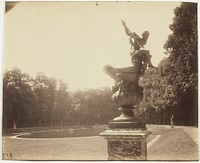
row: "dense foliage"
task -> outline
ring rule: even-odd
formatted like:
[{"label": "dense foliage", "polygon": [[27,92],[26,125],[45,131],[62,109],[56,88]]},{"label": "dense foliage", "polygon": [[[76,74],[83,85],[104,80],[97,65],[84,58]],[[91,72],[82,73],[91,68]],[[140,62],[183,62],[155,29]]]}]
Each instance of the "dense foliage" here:
[{"label": "dense foliage", "polygon": [[[171,79],[170,82],[177,87],[180,94],[180,95],[184,94],[190,90],[191,89],[197,89],[197,78],[198,64],[197,59],[198,61],[197,54],[197,19],[197,4],[195,3],[182,3],[180,7],[176,8],[175,12],[175,17],[171,26],[170,24],[170,29],[173,31],[164,47],[167,51],[167,53],[169,56],[170,65],[168,67],[170,73],[166,75],[170,75]],[[172,71],[173,68],[175,72]]]},{"label": "dense foliage", "polygon": [[18,67],[13,69],[5,72],[3,80],[3,105],[4,127],[13,127],[14,120],[16,122],[18,127],[34,126],[55,125],[66,125],[91,124],[100,123],[98,124],[106,123],[117,115],[117,106],[115,106],[111,100],[111,91],[109,88],[93,89],[89,89],[81,91],[79,90],[75,92],[70,92],[66,83],[62,81],[57,81],[56,79],[47,77],[44,73],[38,73],[35,78],[31,77],[27,73],[22,73]]},{"label": "dense foliage", "polygon": [[177,124],[187,124],[185,125],[197,124],[197,100],[198,74],[197,39],[197,3],[183,3],[174,10],[175,18],[174,16],[173,23],[169,26],[173,33],[169,37],[164,47],[168,56],[168,57],[162,60],[156,69],[151,69],[147,70],[143,79],[141,83],[144,88],[144,102],[140,105],[148,107],[152,106],[159,113],[164,113],[169,124],[169,117],[173,115]]}]

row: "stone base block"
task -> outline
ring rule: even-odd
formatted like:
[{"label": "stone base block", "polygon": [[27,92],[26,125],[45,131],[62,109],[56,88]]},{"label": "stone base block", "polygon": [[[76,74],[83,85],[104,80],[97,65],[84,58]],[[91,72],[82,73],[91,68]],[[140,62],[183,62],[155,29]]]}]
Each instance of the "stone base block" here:
[{"label": "stone base block", "polygon": [[147,160],[147,144],[146,140],[149,134],[151,134],[151,131],[144,130],[126,129],[109,129],[99,135],[102,136],[107,140],[108,146],[108,160]]}]

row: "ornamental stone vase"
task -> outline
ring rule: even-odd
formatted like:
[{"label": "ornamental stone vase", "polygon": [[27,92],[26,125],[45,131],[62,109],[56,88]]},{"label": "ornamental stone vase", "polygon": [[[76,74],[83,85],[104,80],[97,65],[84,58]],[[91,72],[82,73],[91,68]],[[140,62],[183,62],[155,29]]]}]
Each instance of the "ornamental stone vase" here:
[{"label": "ornamental stone vase", "polygon": [[149,32],[147,31],[143,32],[142,37],[138,36],[135,32],[131,32],[126,25],[126,24],[122,19],[122,24],[131,44],[131,61],[133,66],[122,68],[115,68],[107,64],[104,68],[105,72],[112,78],[114,79],[115,83],[112,89],[112,100],[119,105],[119,110],[121,111],[121,115],[115,118],[109,122],[108,129],[104,132],[99,135],[102,136],[107,140],[108,146],[108,160],[147,160],[147,145],[146,140],[148,136],[151,132],[147,130],[145,122],[141,119],[133,115],[133,110],[137,108],[143,97],[143,88],[138,85],[138,82],[141,76],[143,76],[145,71],[147,67],[155,68],[151,62],[151,56],[149,50],[142,49],[146,43],[149,36]]}]

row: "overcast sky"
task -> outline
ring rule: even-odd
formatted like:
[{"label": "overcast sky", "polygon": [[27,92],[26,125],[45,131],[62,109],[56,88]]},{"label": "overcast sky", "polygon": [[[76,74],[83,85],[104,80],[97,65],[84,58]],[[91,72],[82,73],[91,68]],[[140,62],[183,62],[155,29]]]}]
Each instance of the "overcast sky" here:
[{"label": "overcast sky", "polygon": [[99,2],[97,6],[95,2],[19,2],[13,9],[6,13],[4,25],[4,42],[3,65],[3,69],[10,69],[13,67],[17,67],[21,68],[22,72],[26,72],[33,76],[38,72],[44,72],[47,76],[56,78],[67,82],[70,89],[73,90],[87,88],[95,88],[107,86],[110,87],[113,85],[114,81],[103,72],[103,68],[107,63],[116,67],[124,67],[131,66],[130,55],[129,56],[130,49],[129,38],[125,33],[121,21],[122,18],[130,29],[140,35],[146,30],[151,33],[145,48],[151,51],[152,59],[152,63],[156,66],[164,56],[164,51],[163,46],[167,39],[170,32],[169,26],[172,22],[174,15],[173,10],[181,4],[178,2]]}]

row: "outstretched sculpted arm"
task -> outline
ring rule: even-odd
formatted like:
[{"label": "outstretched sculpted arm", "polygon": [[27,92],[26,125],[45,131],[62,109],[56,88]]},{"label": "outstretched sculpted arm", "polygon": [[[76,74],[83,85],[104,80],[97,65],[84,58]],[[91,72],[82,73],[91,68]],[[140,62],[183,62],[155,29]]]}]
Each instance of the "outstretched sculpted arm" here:
[{"label": "outstretched sculpted arm", "polygon": [[128,30],[128,26],[127,28],[126,23],[122,20],[121,19],[122,23],[123,27],[124,25],[124,29],[126,33],[130,38],[133,34],[130,30],[129,28]]},{"label": "outstretched sculpted arm", "polygon": [[135,32],[131,32],[129,28],[127,27],[125,22],[122,20],[121,19],[122,23],[123,27],[124,26],[125,31],[128,36],[133,38],[135,40],[141,39]]}]

